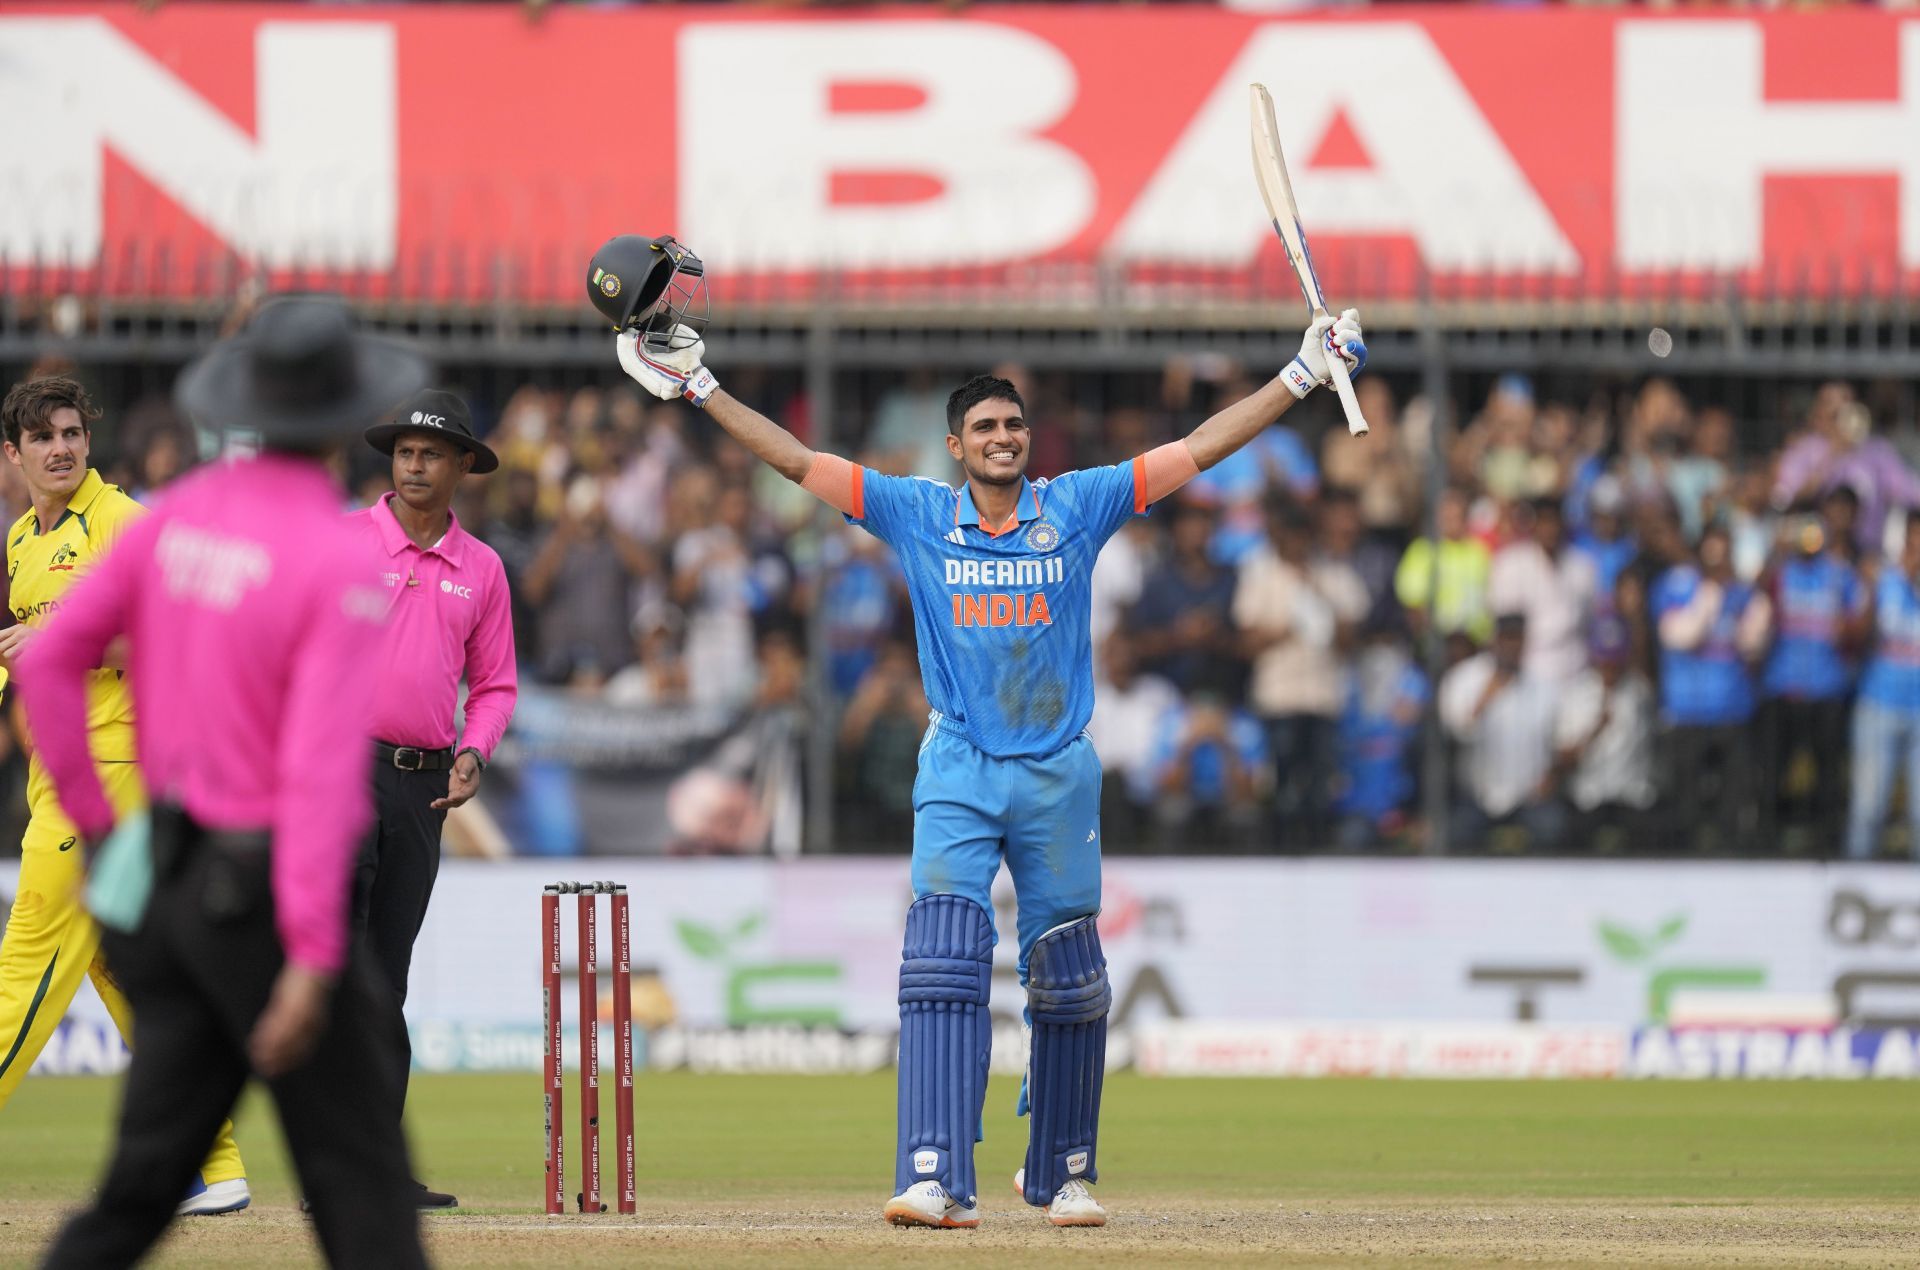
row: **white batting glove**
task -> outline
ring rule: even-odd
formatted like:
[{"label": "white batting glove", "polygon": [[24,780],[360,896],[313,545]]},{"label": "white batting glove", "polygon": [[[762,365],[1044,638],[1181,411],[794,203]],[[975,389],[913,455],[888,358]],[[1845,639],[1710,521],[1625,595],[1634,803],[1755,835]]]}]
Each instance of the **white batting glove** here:
[{"label": "white batting glove", "polygon": [[[717,378],[703,365],[704,343],[696,338],[687,346],[665,351],[642,344],[639,331],[627,330],[616,336],[617,357],[624,372],[652,395],[664,401],[680,397],[703,408],[717,386]],[[693,336],[693,332],[684,327],[676,327],[675,335]]]},{"label": "white batting glove", "polygon": [[1367,362],[1367,352],[1356,309],[1349,308],[1336,319],[1329,315],[1315,319],[1307,329],[1298,355],[1282,372],[1282,377],[1296,399],[1304,399],[1314,388],[1329,383],[1331,374],[1327,360],[1329,353],[1339,355],[1347,367],[1349,377],[1357,375]]}]

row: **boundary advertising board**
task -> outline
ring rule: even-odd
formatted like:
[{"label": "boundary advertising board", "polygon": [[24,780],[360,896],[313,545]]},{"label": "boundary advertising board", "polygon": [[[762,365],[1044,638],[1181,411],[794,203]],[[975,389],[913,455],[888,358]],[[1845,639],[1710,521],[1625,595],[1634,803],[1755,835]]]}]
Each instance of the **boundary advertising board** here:
[{"label": "boundary advertising board", "polygon": [[[1114,1061],[1170,1072],[1705,1076],[1908,1075],[1920,1021],[1920,871],[1897,865],[1426,860],[1113,860],[1106,862],[1102,929],[1114,987]],[[891,1063],[901,922],[909,897],[903,860],[830,858],[797,860],[594,860],[589,868],[632,887],[633,1016],[653,1064],[712,1070],[871,1070]],[[576,862],[446,863],[415,955],[409,1011],[419,1063],[430,1068],[530,1068],[539,1060],[538,889]],[[1019,1068],[1021,1002],[1010,944],[1000,946],[992,985],[999,1066]],[[107,1041],[79,1036],[49,1054],[55,1067],[111,1064]],[[1000,930],[1012,930],[1012,893],[996,894]]]}]

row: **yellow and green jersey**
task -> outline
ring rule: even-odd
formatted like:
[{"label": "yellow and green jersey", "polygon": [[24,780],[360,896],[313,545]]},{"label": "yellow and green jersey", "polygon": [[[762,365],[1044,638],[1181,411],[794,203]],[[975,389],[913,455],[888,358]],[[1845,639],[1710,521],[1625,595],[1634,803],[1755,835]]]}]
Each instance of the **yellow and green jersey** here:
[{"label": "yellow and green jersey", "polygon": [[[145,512],[139,503],[90,469],[55,524],[42,534],[35,511],[30,510],[12,524],[7,534],[8,604],[15,619],[33,628],[45,627],[69,588],[108,551],[124,529]],[[132,760],[135,756],[131,689],[120,670],[98,670],[89,675],[88,718],[93,754],[100,760]]]}]

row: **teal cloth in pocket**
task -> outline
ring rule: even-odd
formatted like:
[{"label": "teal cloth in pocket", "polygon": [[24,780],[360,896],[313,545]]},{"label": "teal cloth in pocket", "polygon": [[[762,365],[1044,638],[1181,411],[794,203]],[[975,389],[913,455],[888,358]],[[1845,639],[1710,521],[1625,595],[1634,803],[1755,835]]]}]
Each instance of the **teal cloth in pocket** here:
[{"label": "teal cloth in pocket", "polygon": [[142,924],[154,885],[151,818],[145,808],[121,818],[94,857],[86,890],[87,907],[101,925],[123,933],[133,934]]}]

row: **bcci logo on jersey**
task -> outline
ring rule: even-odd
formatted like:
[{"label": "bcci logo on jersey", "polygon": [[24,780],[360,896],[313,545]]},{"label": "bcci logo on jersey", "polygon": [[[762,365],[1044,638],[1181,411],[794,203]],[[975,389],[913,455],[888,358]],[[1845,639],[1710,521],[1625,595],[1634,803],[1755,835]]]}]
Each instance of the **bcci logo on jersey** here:
[{"label": "bcci logo on jersey", "polygon": [[1029,549],[1039,552],[1048,552],[1054,550],[1061,542],[1061,533],[1055,526],[1044,520],[1036,520],[1027,532],[1026,543]]}]

